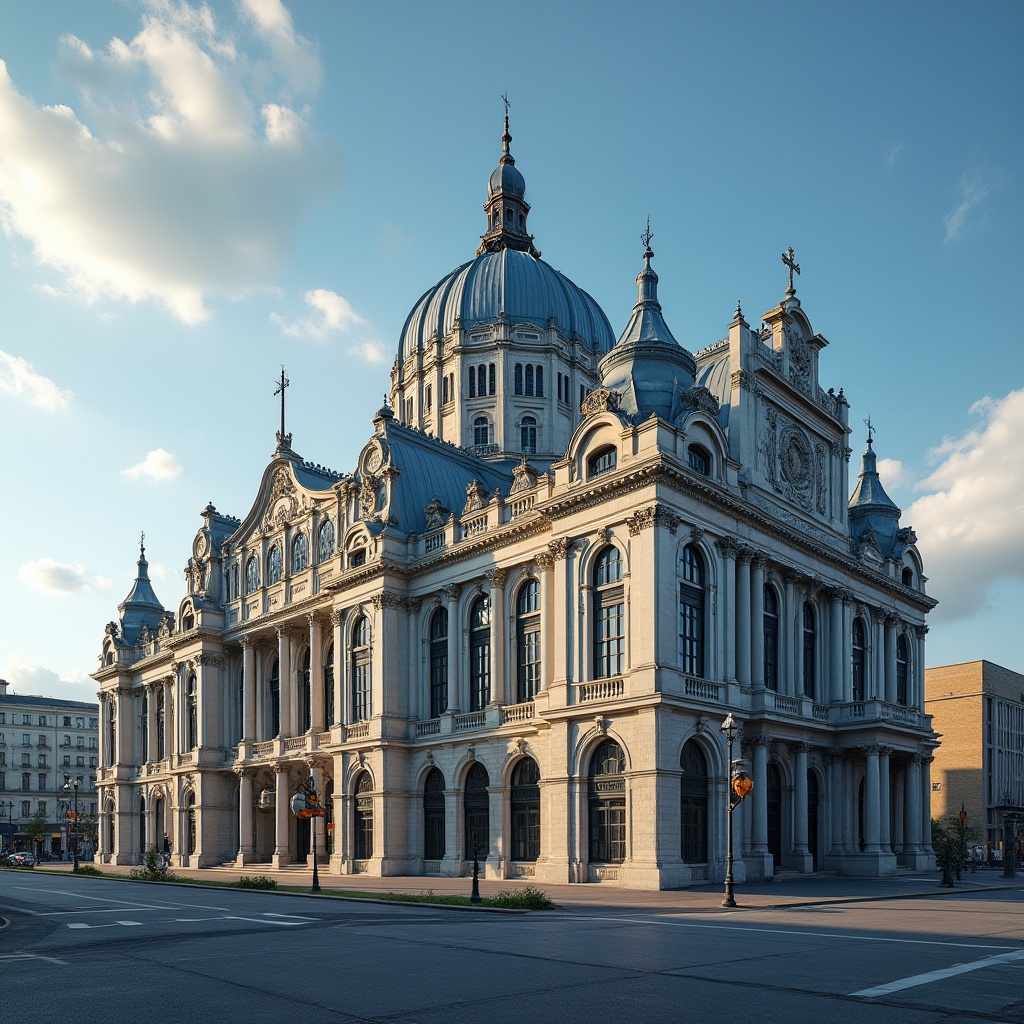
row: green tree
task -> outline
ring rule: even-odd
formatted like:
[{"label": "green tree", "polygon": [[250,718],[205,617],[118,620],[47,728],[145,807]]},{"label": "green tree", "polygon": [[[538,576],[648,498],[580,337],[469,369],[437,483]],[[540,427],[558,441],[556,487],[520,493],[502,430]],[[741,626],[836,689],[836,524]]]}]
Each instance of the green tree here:
[{"label": "green tree", "polygon": [[937,864],[943,873],[940,885],[946,887],[953,887],[954,874],[959,879],[970,845],[979,838],[979,830],[957,815],[950,815],[944,822],[934,818],[931,823],[932,837],[932,845],[936,855]]},{"label": "green tree", "polygon": [[47,816],[43,810],[37,810],[25,827],[24,831],[30,838],[33,850],[37,855],[41,853],[41,849],[44,838],[49,830]]}]

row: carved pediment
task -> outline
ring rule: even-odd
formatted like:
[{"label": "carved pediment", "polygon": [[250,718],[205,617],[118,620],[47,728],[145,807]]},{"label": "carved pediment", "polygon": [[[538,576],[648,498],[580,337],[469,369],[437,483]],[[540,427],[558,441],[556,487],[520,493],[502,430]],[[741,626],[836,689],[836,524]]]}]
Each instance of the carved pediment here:
[{"label": "carved pediment", "polygon": [[473,479],[467,487],[467,500],[462,512],[463,516],[469,513],[483,509],[486,505],[489,497],[489,493],[478,480]]},{"label": "carved pediment", "polygon": [[538,472],[526,462],[524,458],[513,470],[513,483],[510,491],[510,495],[515,495],[535,488],[538,480]]},{"label": "carved pediment", "polygon": [[616,392],[606,388],[596,388],[587,395],[581,405],[581,413],[585,417],[608,411],[613,411],[618,408],[620,395]]},{"label": "carved pediment", "polygon": [[451,510],[445,507],[436,496],[424,509],[425,517],[425,528],[429,532],[442,528],[448,521],[451,515]]}]

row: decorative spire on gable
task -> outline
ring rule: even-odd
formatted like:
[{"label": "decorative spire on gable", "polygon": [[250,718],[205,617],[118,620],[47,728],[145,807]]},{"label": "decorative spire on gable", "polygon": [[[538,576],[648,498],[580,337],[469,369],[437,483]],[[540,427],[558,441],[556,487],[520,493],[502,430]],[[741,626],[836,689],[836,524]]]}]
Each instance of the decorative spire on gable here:
[{"label": "decorative spire on gable", "polygon": [[120,618],[120,634],[129,645],[133,645],[144,625],[154,632],[158,627],[165,614],[165,610],[154,592],[148,573],[148,563],[145,556],[144,540],[145,536],[143,532],[140,537],[140,552],[137,564],[137,575],[129,594],[118,606]]},{"label": "decorative spire on gable", "polygon": [[281,421],[280,431],[276,434],[277,446],[275,453],[290,452],[292,435],[285,432],[285,392],[290,383],[285,374],[285,369],[282,364],[280,378],[275,383],[274,397],[280,395],[281,403],[280,409]]}]

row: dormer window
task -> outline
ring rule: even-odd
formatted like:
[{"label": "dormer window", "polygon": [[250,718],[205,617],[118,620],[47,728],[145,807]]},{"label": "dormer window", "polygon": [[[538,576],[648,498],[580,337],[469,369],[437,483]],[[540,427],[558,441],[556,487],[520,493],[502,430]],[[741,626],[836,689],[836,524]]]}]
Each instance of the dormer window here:
[{"label": "dormer window", "polygon": [[704,476],[709,476],[711,468],[711,459],[709,453],[704,449],[697,445],[690,445],[687,452],[689,466],[692,471]]},{"label": "dormer window", "polygon": [[363,566],[366,562],[366,548],[360,548],[351,552],[349,556],[349,567],[354,568]]},{"label": "dormer window", "polygon": [[911,587],[914,585],[913,570],[909,567],[904,567],[902,571],[902,582],[904,586]]},{"label": "dormer window", "polygon": [[259,563],[256,557],[253,556],[248,559],[246,566],[246,596],[253,593],[260,587],[260,578]]},{"label": "dormer window", "polygon": [[593,478],[612,471],[617,467],[617,449],[610,446],[601,449],[593,454],[588,461],[588,477]]}]

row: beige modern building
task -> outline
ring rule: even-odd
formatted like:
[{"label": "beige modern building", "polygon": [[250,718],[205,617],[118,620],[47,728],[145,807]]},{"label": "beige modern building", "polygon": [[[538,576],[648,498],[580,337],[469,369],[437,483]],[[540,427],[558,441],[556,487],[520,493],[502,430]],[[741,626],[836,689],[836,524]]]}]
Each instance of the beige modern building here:
[{"label": "beige modern building", "polygon": [[933,767],[931,803],[933,817],[941,818],[967,810],[970,822],[980,828],[986,841],[996,850],[1002,846],[1002,824],[1005,814],[1024,815],[1024,675],[983,660],[927,669],[925,675],[925,706],[941,739]]},{"label": "beige modern building", "polygon": [[333,873],[464,875],[478,850],[487,876],[673,888],[725,876],[728,755],[720,725],[730,712],[743,724],[740,747],[756,786],[736,817],[738,878],[823,868],[874,876],[931,864],[928,799],[934,734],[923,705],[925,618],[932,606],[915,537],[880,484],[870,436],[850,498],[847,398],[819,383],[819,359],[826,345],[795,294],[793,251],[784,254],[779,293],[753,328],[737,306],[723,336],[693,354],[677,342],[662,312],[647,236],[634,307],[618,309],[619,337],[596,300],[541,259],[527,228],[526,184],[512,157],[506,120],[501,160],[488,181],[485,232],[475,255],[416,300],[401,333],[386,402],[353,469],[341,474],[299,457],[284,427],[244,519],[206,508],[187,565],[187,592],[172,611],[156,600],[142,553],[136,585],[103,637],[101,660],[101,859],[126,864],[167,832],[177,861],[194,865],[308,862],[310,828],[289,813],[289,799],[312,771],[330,815],[318,855]]}]

